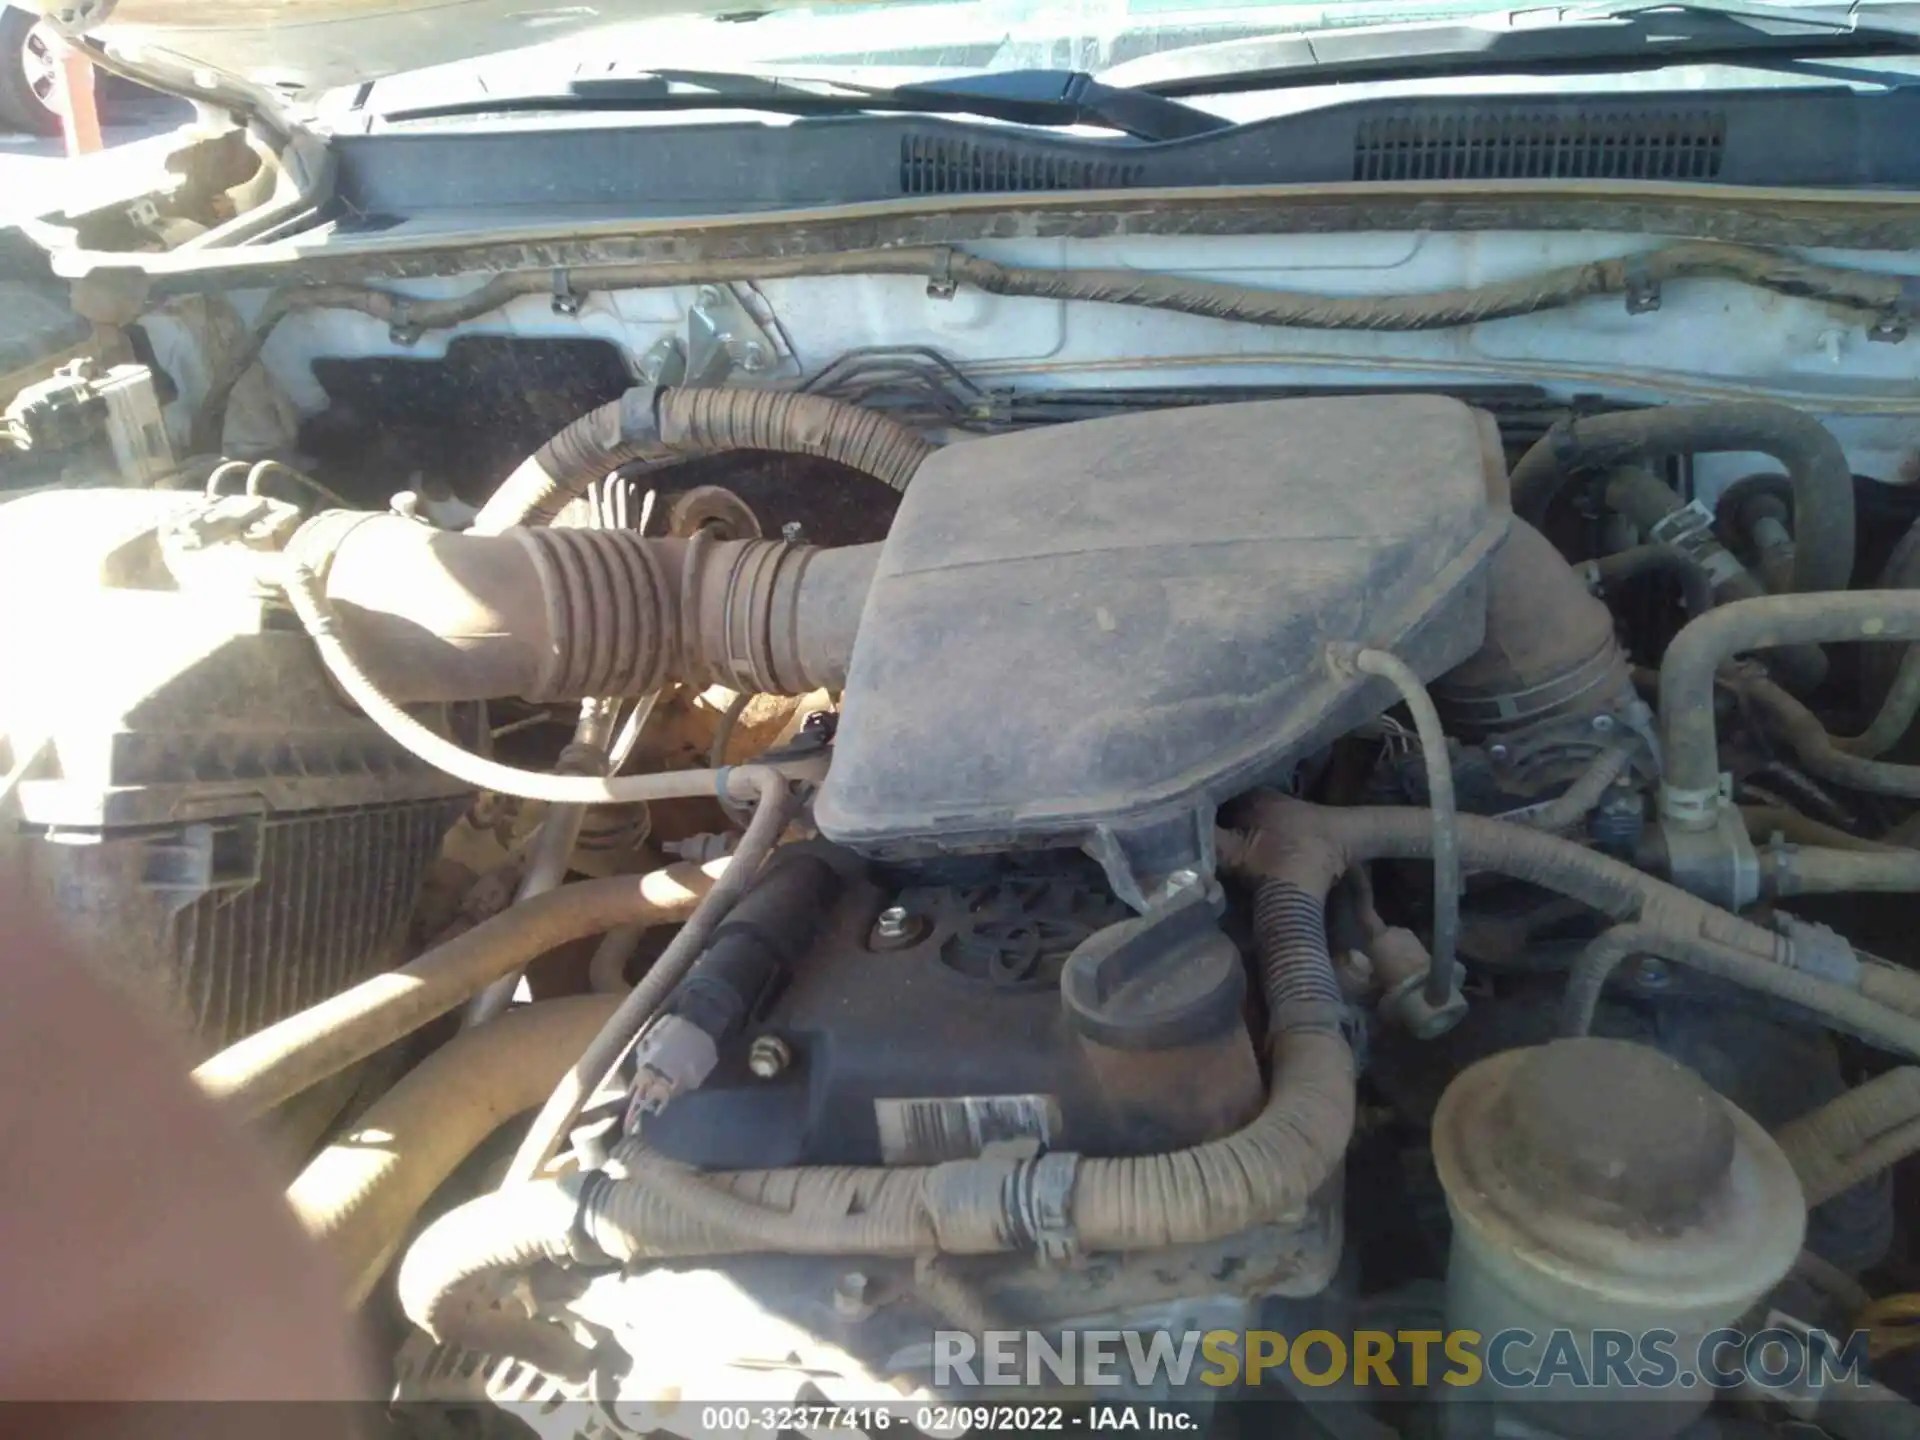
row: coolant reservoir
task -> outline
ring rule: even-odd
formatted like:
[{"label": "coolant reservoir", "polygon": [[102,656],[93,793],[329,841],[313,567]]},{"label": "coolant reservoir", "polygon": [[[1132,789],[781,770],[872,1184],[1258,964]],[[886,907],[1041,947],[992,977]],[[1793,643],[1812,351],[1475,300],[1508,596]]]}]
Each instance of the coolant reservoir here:
[{"label": "coolant reservoir", "polygon": [[[1696,1372],[1704,1336],[1734,1323],[1786,1273],[1801,1247],[1806,1219],[1803,1196],[1786,1156],[1760,1126],[1689,1070],[1648,1046],[1586,1037],[1500,1053],[1460,1073],[1442,1095],[1432,1127],[1433,1152],[1454,1225],[1447,1281],[1448,1325],[1479,1332],[1485,1358],[1501,1331],[1527,1331],[1533,1338],[1499,1345],[1499,1371],[1547,1383],[1500,1387],[1490,1364],[1484,1397],[1527,1410],[1560,1435],[1662,1437],[1682,1429],[1705,1408],[1714,1391]],[[1627,1383],[1659,1373],[1639,1352],[1652,1331],[1671,1331],[1672,1374],[1665,1384]],[[1599,1351],[1622,1343],[1596,1333],[1613,1330],[1633,1338],[1634,1350],[1611,1365],[1596,1362]]]}]

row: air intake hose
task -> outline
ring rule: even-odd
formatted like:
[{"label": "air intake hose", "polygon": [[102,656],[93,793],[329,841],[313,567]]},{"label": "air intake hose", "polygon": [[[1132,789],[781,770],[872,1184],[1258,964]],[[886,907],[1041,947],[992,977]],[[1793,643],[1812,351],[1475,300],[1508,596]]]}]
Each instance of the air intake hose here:
[{"label": "air intake hose", "polygon": [[592,1357],[558,1327],[464,1305],[466,1285],[541,1260],[609,1263],[658,1257],[772,1251],[839,1254],[998,1253],[1042,1243],[1029,1204],[1040,1176],[1065,1187],[1066,1232],[1076,1247],[1104,1253],[1207,1242],[1297,1213],[1336,1172],[1351,1134],[1355,1102],[1351,1052],[1339,1029],[1340,1004],[1324,930],[1324,898],[1344,861],[1309,837],[1267,875],[1256,939],[1269,1012],[1274,1079],[1261,1116],[1233,1136],[1167,1154],[1101,1160],[1054,1153],[1035,1160],[996,1156],[923,1167],[813,1167],[703,1175],[672,1164],[637,1142],[623,1142],[606,1171],[528,1184],[471,1201],[430,1226],[403,1261],[399,1293],[408,1316],[437,1338],[490,1353],[512,1354],[563,1374],[585,1374]]},{"label": "air intake hose", "polygon": [[292,538],[288,554],[315,574],[321,593],[354,659],[388,698],[405,703],[518,696],[541,701],[646,693],[671,680],[717,682],[751,693],[797,694],[841,686],[880,545],[824,549],[778,541],[642,537],[630,531],[539,527],[498,535],[441,532],[397,516],[336,511],[315,517]]}]

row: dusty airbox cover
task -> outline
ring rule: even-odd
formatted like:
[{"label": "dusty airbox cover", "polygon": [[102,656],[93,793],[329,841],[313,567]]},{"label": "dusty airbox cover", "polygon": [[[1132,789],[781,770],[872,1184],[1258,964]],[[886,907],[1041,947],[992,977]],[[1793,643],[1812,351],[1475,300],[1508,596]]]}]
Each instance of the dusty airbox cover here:
[{"label": "dusty airbox cover", "polygon": [[1508,525],[1504,465],[1492,419],[1447,396],[1399,395],[1253,402],[1130,415],[953,444],[930,458],[911,482],[886,543],[853,650],[832,767],[814,812],[828,838],[884,855],[1043,844],[1088,844],[1132,903],[1173,870],[1209,859],[1214,805],[1393,703],[1382,682],[1342,678],[1324,662],[1330,641],[1389,647],[1429,678],[1464,660],[1482,641],[1485,561]]}]

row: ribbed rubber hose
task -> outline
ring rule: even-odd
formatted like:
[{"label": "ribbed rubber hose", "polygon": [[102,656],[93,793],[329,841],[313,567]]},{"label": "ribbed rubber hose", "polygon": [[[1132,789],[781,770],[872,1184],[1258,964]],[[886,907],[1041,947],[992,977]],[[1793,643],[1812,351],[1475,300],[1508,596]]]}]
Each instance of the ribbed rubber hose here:
[{"label": "ribbed rubber hose", "polygon": [[590,485],[625,465],[660,466],[728,450],[759,450],[822,457],[877,477],[896,490],[904,490],[921,463],[936,447],[882,414],[821,395],[720,388],[657,389],[641,386],[581,417],[554,436],[509,475],[482,508],[471,529],[485,536],[521,526],[545,524]]},{"label": "ribbed rubber hose", "polygon": [[1823,1203],[1920,1150],[1920,1068],[1900,1067],[1873,1078],[1816,1110],[1781,1127],[1774,1135],[1799,1177],[1810,1207]]},{"label": "ribbed rubber hose", "polygon": [[1293,880],[1261,880],[1254,893],[1253,932],[1270,1026],[1274,1031],[1337,1026],[1344,1004],[1333,968],[1326,934],[1325,897]]},{"label": "ribbed rubber hose", "polygon": [[327,1246],[349,1278],[348,1302],[358,1304],[368,1295],[419,1212],[436,1190],[502,1123],[540,1104],[618,1005],[609,996],[572,996],[523,1007],[455,1036],[387,1090],[354,1124],[311,1160],[286,1193],[288,1202],[310,1235]]},{"label": "ribbed rubber hose", "polygon": [[784,783],[761,784],[754,810],[726,869],[642,979],[626,997],[550,1094],[512,1161],[505,1182],[508,1186],[531,1181],[558,1149],[588,1098],[613,1070],[704,949],[714,929],[744,893],[780,839],[792,802]]},{"label": "ribbed rubber hose", "polygon": [[747,765],[715,770],[678,770],[639,775],[603,776],[558,775],[515,768],[475,755],[430,729],[385,694],[358,663],[343,642],[313,570],[302,562],[291,562],[282,568],[282,589],[329,673],[363,713],[397,744],[425,762],[479,789],[562,805],[610,805],[723,795],[729,799],[748,799],[770,787],[785,788],[779,773],[765,766]]},{"label": "ribbed rubber hose", "polygon": [[[528,1339],[503,1334],[494,1315],[485,1334],[469,1328],[475,1314],[456,1302],[471,1284],[543,1258],[565,1258],[578,1235],[613,1260],[774,1250],[796,1253],[997,1253],[1026,1242],[1006,1200],[1028,1161],[1000,1155],[927,1167],[815,1167],[700,1175],[669,1163],[636,1141],[622,1141],[605,1171],[580,1180],[532,1182],[461,1207],[432,1225],[403,1261],[399,1289],[406,1314],[438,1339],[528,1359],[535,1347],[551,1355],[556,1328],[525,1319],[512,1322]],[[1079,1160],[1066,1205],[1076,1242],[1089,1252],[1129,1251],[1214,1240],[1294,1213],[1328,1181],[1343,1157],[1355,1117],[1352,1056],[1338,1029],[1339,1001],[1324,934],[1324,894],[1338,872],[1324,847],[1311,844],[1296,848],[1271,879],[1295,893],[1256,938],[1272,1022],[1273,1078],[1267,1107],[1238,1134],[1165,1155]]]},{"label": "ribbed rubber hose", "polygon": [[393,970],[374,977],[233,1044],[201,1064],[191,1076],[204,1092],[245,1118],[258,1115],[454,1009],[493,980],[563,943],[601,933],[620,924],[659,925],[686,921],[730,863],[716,860],[704,868],[683,863],[645,874],[579,882],[516,905]]},{"label": "ribbed rubber hose", "polygon": [[1457,950],[1460,922],[1461,879],[1457,821],[1451,755],[1439,716],[1421,678],[1399,658],[1379,650],[1361,650],[1353,657],[1354,668],[1362,673],[1387,679],[1396,688],[1414,720],[1425,769],[1433,831],[1432,856],[1434,887],[1431,962],[1424,988],[1426,1002],[1437,1010],[1450,1004],[1459,987]]},{"label": "ribbed rubber hose", "polygon": [[1793,589],[1803,593],[1845,590],[1851,578],[1856,543],[1855,504],[1851,471],[1842,448],[1827,429],[1804,412],[1778,403],[1749,401],[1666,407],[1575,418],[1557,423],[1518,462],[1509,476],[1515,513],[1539,526],[1549,505],[1573,474],[1666,455],[1753,451],[1774,456],[1787,471],[1794,491],[1796,547]]},{"label": "ribbed rubber hose", "polygon": [[1587,1034],[1605,984],[1619,964],[1630,954],[1648,954],[1763,993],[1816,1014],[1826,1022],[1879,1047],[1920,1058],[1920,1017],[1901,1013],[1859,992],[1770,959],[1698,936],[1676,933],[1658,925],[1633,924],[1615,927],[1594,940],[1570,970],[1562,1010],[1562,1033],[1573,1037]]}]

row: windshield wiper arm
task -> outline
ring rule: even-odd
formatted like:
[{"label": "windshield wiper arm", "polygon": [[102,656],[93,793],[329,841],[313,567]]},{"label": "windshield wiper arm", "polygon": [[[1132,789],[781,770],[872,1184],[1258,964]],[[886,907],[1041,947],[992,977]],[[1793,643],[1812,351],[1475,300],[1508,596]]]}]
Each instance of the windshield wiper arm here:
[{"label": "windshield wiper arm", "polygon": [[1106,84],[1083,72],[1042,70],[1010,71],[887,88],[868,87],[838,81],[667,69],[634,75],[578,78],[562,93],[484,98],[413,107],[383,113],[382,119],[393,121],[537,111],[683,111],[745,109],[808,116],[877,112],[967,115],[1038,127],[1093,126],[1116,130],[1140,140],[1155,142],[1184,139],[1231,127],[1232,121],[1158,94]]},{"label": "windshield wiper arm", "polygon": [[1452,75],[1601,73],[1672,65],[1908,53],[1920,49],[1920,27],[1893,17],[1878,19],[1855,10],[1778,9],[1731,0],[1627,0],[1572,12],[1558,23],[1501,29],[1489,24],[1507,18],[1498,14],[1447,22],[1429,22],[1248,37],[1151,54],[1102,72],[1107,83],[1172,96]]}]

